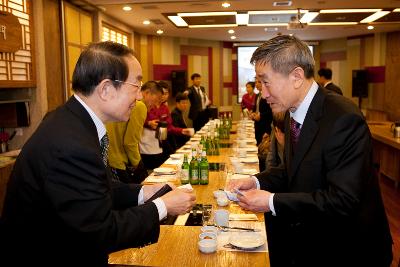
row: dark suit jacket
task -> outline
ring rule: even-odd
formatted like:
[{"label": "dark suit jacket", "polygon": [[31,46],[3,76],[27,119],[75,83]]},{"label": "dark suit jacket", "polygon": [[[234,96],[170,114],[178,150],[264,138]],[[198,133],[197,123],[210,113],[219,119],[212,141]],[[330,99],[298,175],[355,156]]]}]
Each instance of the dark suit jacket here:
[{"label": "dark suit jacket", "polygon": [[[188,96],[191,105],[190,106],[189,113],[188,117],[193,120],[196,120],[199,114],[202,110],[202,100],[200,94],[198,94],[196,89],[192,86],[188,88],[189,93]],[[200,86],[200,90],[205,94],[205,88],[202,86]]]},{"label": "dark suit jacket", "polygon": [[46,116],[36,131],[24,146],[15,164],[8,186],[2,219],[5,234],[1,238],[5,243],[6,250],[0,250],[7,255],[24,254],[15,261],[21,265],[26,260],[31,266],[35,265],[74,266],[84,265],[91,266],[107,266],[107,253],[125,248],[141,246],[158,240],[159,230],[159,221],[157,208],[153,202],[137,207],[137,202],[140,185],[115,184],[111,185],[111,174],[105,167],[101,158],[100,147],[96,127],[88,113],[75,97],[71,97],[66,104]]},{"label": "dark suit jacket", "polygon": [[343,95],[342,90],[339,88],[341,87],[339,87],[331,82],[331,83],[328,84],[324,87],[327,89],[337,93],[341,95]]},{"label": "dark suit jacket", "polygon": [[[171,113],[172,120],[172,124],[176,127],[183,128],[187,128],[187,126],[183,118],[183,115],[181,111],[177,108],[175,108]],[[189,136],[181,135],[179,136],[175,135],[175,139],[177,147],[178,148],[184,145],[190,138]]]},{"label": "dark suit jacket", "polygon": [[[256,102],[257,104],[258,98],[261,98],[260,100],[259,104],[260,120],[255,122],[255,137],[257,141],[257,146],[262,140],[262,138],[265,133],[271,134],[272,113],[272,111],[269,105],[266,100],[262,98],[261,97],[261,93],[259,93],[256,98]],[[253,112],[255,112],[257,107],[256,108],[256,104],[253,109]]]},{"label": "dark suit jacket", "polygon": [[[367,125],[361,112],[351,101],[339,95],[319,88],[311,103],[302,126],[296,150],[293,155],[290,140],[290,134],[285,135],[285,167],[258,174],[261,188],[275,193],[273,201],[277,216],[269,216],[275,227],[268,233],[271,261],[271,266],[387,266],[391,261],[391,249],[392,241],[376,175],[373,168],[371,136]],[[289,113],[286,117],[286,130],[289,126]]]}]

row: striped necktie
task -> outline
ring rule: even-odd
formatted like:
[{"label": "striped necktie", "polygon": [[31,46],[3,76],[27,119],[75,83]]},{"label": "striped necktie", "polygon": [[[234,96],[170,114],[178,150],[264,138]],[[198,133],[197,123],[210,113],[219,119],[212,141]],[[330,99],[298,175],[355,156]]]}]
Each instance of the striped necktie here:
[{"label": "striped necktie", "polygon": [[102,159],[104,164],[107,168],[108,162],[108,157],[109,139],[107,133],[102,137],[102,139],[100,140],[100,144]]},{"label": "striped necktie", "polygon": [[297,122],[292,118],[290,120],[290,129],[291,139],[293,150],[296,148],[300,133],[301,129],[301,124]]}]

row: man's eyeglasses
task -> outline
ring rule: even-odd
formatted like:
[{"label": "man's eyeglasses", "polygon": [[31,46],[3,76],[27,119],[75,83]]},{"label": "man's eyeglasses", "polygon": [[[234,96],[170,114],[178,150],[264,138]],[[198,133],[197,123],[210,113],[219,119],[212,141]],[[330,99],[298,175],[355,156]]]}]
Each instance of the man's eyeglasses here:
[{"label": "man's eyeglasses", "polygon": [[138,88],[140,90],[143,84],[142,80],[141,82],[140,80],[140,84],[136,84],[129,82],[118,80],[113,80],[116,82],[121,83],[125,83],[133,86]]}]

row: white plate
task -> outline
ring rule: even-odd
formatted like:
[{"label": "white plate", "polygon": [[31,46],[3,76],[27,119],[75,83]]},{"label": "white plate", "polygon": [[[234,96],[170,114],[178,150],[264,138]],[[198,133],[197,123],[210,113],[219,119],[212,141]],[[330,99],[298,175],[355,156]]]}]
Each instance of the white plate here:
[{"label": "white plate", "polygon": [[265,244],[266,240],[265,237],[258,233],[250,232],[242,232],[244,233],[240,233],[232,234],[232,235],[230,239],[230,244],[239,248],[246,249],[248,250],[255,249]]},{"label": "white plate", "polygon": [[162,167],[158,168],[155,168],[153,171],[157,174],[171,174],[175,173],[175,169],[167,167]]},{"label": "white plate", "polygon": [[253,175],[259,173],[256,169],[252,168],[243,168],[242,173],[244,174]]},{"label": "white plate", "polygon": [[189,140],[194,141],[200,141],[201,139],[201,137],[193,137]]},{"label": "white plate", "polygon": [[258,152],[258,148],[255,146],[248,146],[244,148],[247,152]]},{"label": "white plate", "polygon": [[258,158],[256,157],[250,157],[246,158],[240,158],[240,161],[243,163],[256,163],[258,162]]},{"label": "white plate", "polygon": [[170,158],[173,159],[179,160],[183,158],[183,155],[181,154],[172,154],[171,153]]},{"label": "white plate", "polygon": [[247,137],[246,142],[252,144],[256,144],[256,139],[252,138],[248,138]]}]

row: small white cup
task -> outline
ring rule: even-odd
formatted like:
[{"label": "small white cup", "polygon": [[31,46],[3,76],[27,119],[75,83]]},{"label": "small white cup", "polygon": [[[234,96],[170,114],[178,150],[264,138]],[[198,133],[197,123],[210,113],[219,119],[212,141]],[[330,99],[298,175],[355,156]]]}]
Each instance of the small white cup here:
[{"label": "small white cup", "polygon": [[215,211],[215,222],[217,226],[229,226],[229,211],[222,209],[220,209]]},{"label": "small white cup", "polygon": [[194,136],[195,131],[194,128],[186,128],[189,130],[190,134],[190,136]]},{"label": "small white cup", "polygon": [[239,149],[238,152],[239,152],[238,155],[239,157],[244,158],[247,156],[247,151],[244,149]]},{"label": "small white cup", "polygon": [[245,140],[238,140],[238,146],[241,148],[243,148],[247,146],[247,141]]}]

